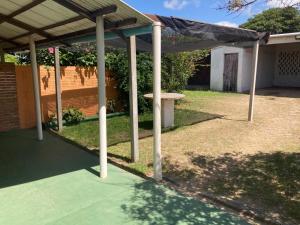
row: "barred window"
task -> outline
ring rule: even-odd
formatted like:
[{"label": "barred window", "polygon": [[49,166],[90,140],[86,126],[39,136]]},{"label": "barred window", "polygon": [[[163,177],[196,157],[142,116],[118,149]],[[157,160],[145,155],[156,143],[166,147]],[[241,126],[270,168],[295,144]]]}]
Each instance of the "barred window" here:
[{"label": "barred window", "polygon": [[281,76],[300,76],[300,52],[299,50],[297,51],[281,51],[278,56],[278,65],[277,63],[278,69],[278,74]]}]

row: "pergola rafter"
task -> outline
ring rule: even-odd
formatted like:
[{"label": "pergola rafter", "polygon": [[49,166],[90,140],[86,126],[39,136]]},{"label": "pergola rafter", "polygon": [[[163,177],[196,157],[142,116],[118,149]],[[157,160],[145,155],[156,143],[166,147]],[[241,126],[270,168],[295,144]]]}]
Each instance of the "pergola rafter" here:
[{"label": "pergola rafter", "polygon": [[28,4],[15,11],[8,15],[2,15],[0,18],[0,24],[7,21],[8,18],[12,18],[22,13],[27,11],[32,8],[42,3],[47,0],[35,0]]},{"label": "pergola rafter", "polygon": [[[46,38],[46,42],[55,40],[60,42],[65,45],[70,45],[62,41],[62,37],[52,35],[45,31],[51,29],[68,24],[74,22],[87,18],[93,22],[96,22],[96,17],[106,15],[117,11],[117,5],[112,5],[108,6],[98,9],[93,12],[88,11],[88,10],[76,3],[71,1],[55,0],[57,3],[70,10],[78,14],[78,16],[46,26],[41,28],[37,28],[23,22],[14,18],[12,18],[40,4],[47,0],[39,0],[32,2],[10,14],[6,15],[0,13],[0,23],[5,22],[9,23],[13,25],[21,28],[28,31],[28,32],[16,36],[11,38],[0,38],[1,42],[7,42],[22,48],[21,44],[14,40],[31,35],[36,33]],[[131,24],[136,23],[137,18],[130,18],[122,21],[112,22],[105,20],[105,25],[106,29],[114,29]]]},{"label": "pergola rafter", "polygon": [[[65,42],[69,39],[71,38],[84,36],[88,35],[92,35],[96,33],[96,32],[95,28],[91,27],[93,28],[89,28],[81,30],[66,34],[58,36],[55,36],[51,38],[38,41],[35,42],[37,46],[45,44],[61,42]],[[136,23],[136,18],[130,18],[119,21],[113,22],[114,23],[105,24],[104,29],[105,27],[105,31],[108,31],[118,29],[124,26],[126,26],[131,25]],[[20,46],[6,49],[7,51],[22,50],[28,48],[28,45],[18,45]]]},{"label": "pergola rafter", "polygon": [[[71,23],[79,21],[86,18],[84,15],[79,15],[72,18],[62,21],[49,25],[42,27],[37,30],[44,31],[55,28],[61,26]],[[93,12],[89,13],[92,17],[93,18],[100,15],[104,15],[115,12],[117,10],[117,6],[115,5],[109,5],[111,6],[104,7]],[[14,40],[36,33],[36,30],[32,30],[28,32],[23,34],[18,35],[9,39],[10,40]]]},{"label": "pergola rafter", "polygon": [[[72,11],[77,13],[82,16],[92,21],[92,22],[96,22],[96,20],[95,18],[100,15],[98,11],[98,10],[95,12],[91,12],[85,8],[75,2],[71,1],[63,0],[53,0],[57,3],[67,8]],[[112,5],[106,9],[107,13],[111,12],[110,11],[114,12],[118,9]],[[104,24],[106,27],[109,26],[114,26],[112,22],[106,19],[104,19]],[[120,32],[116,31],[115,33],[122,38],[123,35]],[[114,28],[116,28],[120,27],[120,25],[118,25]],[[120,23],[124,23],[124,21],[120,21]],[[100,12],[101,14],[101,9]],[[112,27],[111,29],[113,29]]]},{"label": "pergola rafter", "polygon": [[85,8],[75,2],[71,1],[61,0],[52,0],[59,4],[68,9],[92,21],[92,22],[96,23],[96,17],[99,16],[116,12],[117,8],[117,6],[116,5],[112,5],[101,9],[96,10],[95,12],[91,12]]},{"label": "pergola rafter", "polygon": [[[32,33],[33,34],[35,33],[44,37],[48,39],[53,38],[54,36],[45,31],[38,28],[32,26],[28,24],[16,19],[11,17],[7,17],[3,14],[0,13],[0,17],[3,18],[5,18],[4,21],[18,27],[28,31]],[[61,43],[67,45],[69,45],[66,43]]]}]

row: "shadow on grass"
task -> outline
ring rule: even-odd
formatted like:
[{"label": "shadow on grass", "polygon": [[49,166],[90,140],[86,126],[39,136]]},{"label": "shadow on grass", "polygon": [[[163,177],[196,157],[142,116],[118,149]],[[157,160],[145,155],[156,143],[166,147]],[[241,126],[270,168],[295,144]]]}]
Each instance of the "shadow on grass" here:
[{"label": "shadow on grass", "polygon": [[[163,133],[178,129],[178,128],[195,124],[214,119],[218,118],[222,118],[223,116],[216,114],[212,114],[193,110],[179,109],[178,108],[175,112],[175,126],[170,128],[162,128],[162,133]],[[153,121],[152,116],[148,116],[147,119],[143,119],[142,121],[139,121],[139,139],[144,139],[142,138],[150,137],[154,134],[152,133],[153,125]],[[128,130],[124,130],[121,136],[118,132],[114,133],[111,137],[109,136],[108,137],[109,146],[113,146],[122,143],[130,141],[130,131],[128,126]]]},{"label": "shadow on grass", "polygon": [[[181,109],[176,109],[175,112],[175,126],[171,128],[167,128],[163,129],[163,131],[167,131],[176,129],[180,127],[185,126],[191,125],[209,120],[210,120],[223,117],[222,115],[206,113],[206,112],[197,111],[193,110]],[[153,126],[153,122],[152,118],[149,119],[144,121],[140,121],[139,123],[139,127],[144,130],[152,130]]]},{"label": "shadow on grass", "polygon": [[211,205],[203,203],[191,198],[185,197],[175,192],[169,190],[165,187],[161,185],[157,185],[149,181],[136,184],[134,185],[135,191],[130,200],[127,201],[121,206],[125,214],[132,218],[141,222],[141,224],[159,225],[170,224],[195,224],[199,225],[216,224],[220,225],[237,224],[249,224],[243,220]]},{"label": "shadow on grass", "polygon": [[189,169],[180,169],[180,164],[172,164],[169,160],[165,160],[165,169],[169,178],[175,181],[191,192],[202,191],[218,196],[223,196],[230,199],[246,203],[251,207],[264,211],[269,217],[275,220],[278,213],[282,218],[287,217],[300,223],[300,153],[290,153],[276,152],[271,154],[261,153],[253,155],[242,155],[237,153],[227,154],[217,157],[212,157],[188,153],[193,166]]},{"label": "shadow on grass", "polygon": [[[264,96],[277,97],[281,97],[296,98],[300,98],[300,88],[298,87],[282,88],[284,87],[274,87],[270,88],[259,89],[256,91],[256,95]],[[276,98],[271,98],[268,100],[276,100]]]}]

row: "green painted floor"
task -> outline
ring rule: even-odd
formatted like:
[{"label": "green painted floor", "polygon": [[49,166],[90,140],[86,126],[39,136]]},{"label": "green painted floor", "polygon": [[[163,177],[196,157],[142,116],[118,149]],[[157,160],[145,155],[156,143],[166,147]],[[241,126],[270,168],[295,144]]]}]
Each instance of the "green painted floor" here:
[{"label": "green painted floor", "polygon": [[101,180],[98,176],[98,158],[45,132],[45,140],[41,142],[36,141],[34,130],[25,130],[0,133],[0,224],[7,225],[93,225],[144,224],[225,224],[247,224],[245,221],[212,206],[181,195],[162,186],[143,179],[111,165],[108,169],[109,173],[107,179]]}]

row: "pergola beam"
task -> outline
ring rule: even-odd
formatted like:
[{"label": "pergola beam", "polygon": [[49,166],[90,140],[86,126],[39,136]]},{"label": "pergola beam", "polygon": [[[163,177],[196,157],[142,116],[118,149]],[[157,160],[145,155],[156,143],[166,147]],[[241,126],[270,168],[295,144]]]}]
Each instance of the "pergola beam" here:
[{"label": "pergola beam", "polygon": [[95,11],[96,12],[91,12],[77,3],[72,1],[62,0],[54,0],[55,2],[84,17],[92,21],[92,22],[96,22],[96,17],[99,16],[104,16],[102,15],[113,13],[117,11],[117,7],[116,5],[112,5]]},{"label": "pergola beam", "polygon": [[20,44],[19,43],[9,39],[8,38],[0,37],[1,42],[6,42],[12,44],[16,46],[20,46]]},{"label": "pergola beam", "polygon": [[45,1],[47,0],[35,0],[30,3],[24,6],[8,15],[1,15],[0,20],[0,24],[4,22],[6,22],[7,18],[12,18],[24,12],[25,12],[30,9],[40,4]]}]

